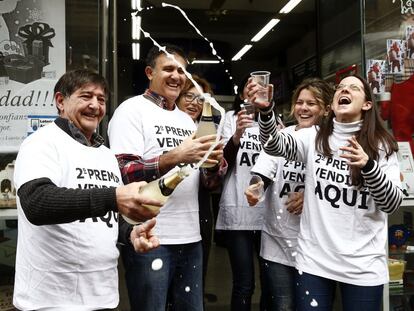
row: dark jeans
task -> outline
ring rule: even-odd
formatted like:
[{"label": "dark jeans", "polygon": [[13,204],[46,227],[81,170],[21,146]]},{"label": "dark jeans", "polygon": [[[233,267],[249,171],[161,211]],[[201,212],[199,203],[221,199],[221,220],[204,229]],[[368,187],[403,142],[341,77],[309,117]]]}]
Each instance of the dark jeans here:
[{"label": "dark jeans", "polygon": [[[167,293],[170,305],[168,310],[179,311],[203,311],[202,284],[202,253],[201,242],[195,243],[176,245],[162,245],[155,249],[147,253],[136,253],[131,246],[122,247],[121,252],[125,268],[125,277],[132,311],[166,311]],[[155,259],[161,259],[163,266],[159,269],[154,269],[152,265]]]},{"label": "dark jeans", "polygon": [[[259,231],[247,230],[223,230],[226,247],[228,251],[232,272],[233,282],[231,304],[231,311],[251,311],[251,298],[254,292],[255,286],[254,261],[254,257],[256,254],[260,263],[261,259],[258,255],[260,251],[260,242],[261,232]],[[261,310],[265,310],[263,304],[263,300],[261,297]]]},{"label": "dark jeans", "polygon": [[203,262],[203,291],[204,293],[206,274],[207,276],[207,271],[209,255],[211,247],[212,239],[213,228],[214,226],[213,213],[210,201],[210,193],[200,182],[199,195],[199,213],[200,233],[202,238]]},{"label": "dark jeans", "polygon": [[296,289],[297,305],[297,311],[331,311],[333,307],[334,296],[336,288],[336,284],[339,284],[342,298],[342,305],[343,311],[353,311],[357,310],[370,311],[378,311],[382,310],[383,285],[373,286],[360,286],[343,283],[320,277],[302,272],[304,273],[297,273],[298,281]]},{"label": "dark jeans", "polygon": [[293,267],[289,266],[266,260],[262,258],[261,266],[262,278],[263,278],[262,291],[267,294],[264,298],[266,306],[266,311],[295,311],[295,291],[297,270]]}]

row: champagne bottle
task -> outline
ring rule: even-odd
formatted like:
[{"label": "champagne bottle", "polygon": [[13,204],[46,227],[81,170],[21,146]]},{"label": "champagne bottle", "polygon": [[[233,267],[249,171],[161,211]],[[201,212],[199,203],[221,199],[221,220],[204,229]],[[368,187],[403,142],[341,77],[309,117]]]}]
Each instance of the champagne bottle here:
[{"label": "champagne bottle", "polygon": [[[160,178],[152,181],[140,188],[139,193],[145,195],[146,197],[158,200],[164,204],[177,186],[182,180],[189,175],[191,170],[188,166],[184,166],[172,174]],[[146,204],[141,205],[153,211],[158,211],[160,207],[152,205]],[[137,224],[140,223],[129,218],[124,215],[122,215],[127,222],[131,224]]]},{"label": "champagne bottle", "polygon": [[[199,138],[203,136],[215,134],[217,134],[217,132],[215,124],[213,118],[211,105],[208,100],[208,99],[210,95],[206,94],[207,95],[203,103],[203,108],[200,120],[195,134],[195,138]],[[200,166],[204,168],[214,167],[215,165],[216,164],[204,163]]]}]

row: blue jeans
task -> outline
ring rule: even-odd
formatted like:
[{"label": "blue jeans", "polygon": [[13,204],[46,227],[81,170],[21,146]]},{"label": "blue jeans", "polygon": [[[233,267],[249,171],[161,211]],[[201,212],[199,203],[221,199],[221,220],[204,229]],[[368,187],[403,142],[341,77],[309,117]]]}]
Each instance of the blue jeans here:
[{"label": "blue jeans", "polygon": [[373,286],[360,286],[343,283],[302,272],[302,274],[297,273],[298,280],[296,288],[297,306],[297,311],[315,311],[316,309],[319,311],[331,311],[333,307],[334,296],[336,288],[336,284],[339,284],[342,298],[342,305],[343,311],[352,311],[356,310],[371,311],[378,311],[382,310],[383,285]]},{"label": "blue jeans", "polygon": [[[261,232],[259,231],[247,230],[224,230],[225,242],[228,251],[232,272],[233,282],[231,302],[231,311],[251,311],[251,298],[254,292],[255,287],[254,258],[255,254],[260,260],[262,259],[258,256],[260,249],[260,242]],[[261,297],[261,310],[264,310],[262,305],[263,303]]]},{"label": "blue jeans", "polygon": [[[132,311],[165,311],[167,302],[167,295],[170,306],[168,310],[187,311],[198,311],[203,310],[202,283],[202,251],[201,242],[177,245],[162,245],[157,248],[147,253],[136,253],[130,245],[126,246],[121,249],[122,258],[125,268],[125,275],[129,296],[130,303]],[[155,259],[162,259],[162,267],[159,269],[153,269],[152,264]]]},{"label": "blue jeans", "polygon": [[266,297],[264,297],[266,306],[266,311],[295,311],[295,298],[296,276],[296,269],[293,267],[270,261],[262,258],[261,269],[263,280],[263,286],[262,290],[266,293]]}]

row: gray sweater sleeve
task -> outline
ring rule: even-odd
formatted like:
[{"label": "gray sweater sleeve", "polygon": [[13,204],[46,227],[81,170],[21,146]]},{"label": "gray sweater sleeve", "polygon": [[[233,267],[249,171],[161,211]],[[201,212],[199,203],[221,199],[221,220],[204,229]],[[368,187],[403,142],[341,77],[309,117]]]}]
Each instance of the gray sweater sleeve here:
[{"label": "gray sweater sleeve", "polygon": [[74,221],[92,217],[100,217],[105,215],[110,211],[117,211],[116,196],[116,192],[115,188],[73,189],[56,186],[49,178],[40,178],[28,182],[24,184],[19,188],[17,193],[19,197],[22,208],[29,222],[35,225],[44,225],[68,223]]}]

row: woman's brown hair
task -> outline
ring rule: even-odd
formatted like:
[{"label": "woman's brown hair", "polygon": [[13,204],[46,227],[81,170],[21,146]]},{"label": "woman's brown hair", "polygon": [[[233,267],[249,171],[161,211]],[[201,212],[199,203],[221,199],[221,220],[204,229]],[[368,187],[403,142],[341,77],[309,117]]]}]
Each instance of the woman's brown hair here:
[{"label": "woman's brown hair", "polygon": [[[213,96],[213,92],[211,87],[208,81],[202,78],[197,75],[193,74],[192,77],[195,82],[200,85],[204,93],[208,93]],[[189,79],[187,78],[183,88],[180,93],[179,98],[178,96],[177,102],[179,101],[181,96],[194,86],[193,82]]]}]

